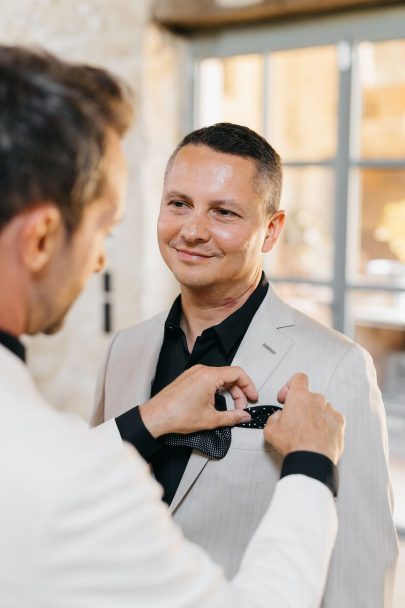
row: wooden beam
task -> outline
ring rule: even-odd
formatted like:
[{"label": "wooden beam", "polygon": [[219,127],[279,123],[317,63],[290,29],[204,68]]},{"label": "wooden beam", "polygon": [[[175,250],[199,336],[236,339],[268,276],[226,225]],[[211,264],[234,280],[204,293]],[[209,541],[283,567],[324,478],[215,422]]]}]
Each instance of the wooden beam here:
[{"label": "wooden beam", "polygon": [[278,20],[297,17],[320,15],[343,10],[363,8],[380,7],[391,5],[405,4],[405,0],[155,0],[153,4],[153,16],[156,21],[169,27],[189,30],[255,22],[266,20]]}]

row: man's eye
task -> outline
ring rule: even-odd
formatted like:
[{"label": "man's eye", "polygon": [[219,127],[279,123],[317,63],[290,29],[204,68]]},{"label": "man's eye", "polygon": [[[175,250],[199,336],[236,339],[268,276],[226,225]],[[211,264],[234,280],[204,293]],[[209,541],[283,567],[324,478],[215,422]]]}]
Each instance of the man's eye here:
[{"label": "man's eye", "polygon": [[220,208],[221,209],[217,209],[217,213],[222,217],[237,217],[237,214],[234,212],[228,209]]},{"label": "man's eye", "polygon": [[168,202],[169,206],[171,206],[175,208],[179,208],[179,209],[187,206],[187,204],[183,201],[177,200],[173,200]]}]

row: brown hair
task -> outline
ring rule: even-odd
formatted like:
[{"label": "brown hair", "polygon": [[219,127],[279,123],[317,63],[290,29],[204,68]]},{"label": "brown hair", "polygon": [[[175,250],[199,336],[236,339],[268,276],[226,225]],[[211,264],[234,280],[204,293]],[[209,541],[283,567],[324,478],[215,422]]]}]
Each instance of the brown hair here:
[{"label": "brown hair", "polygon": [[104,182],[104,160],[108,130],[112,129],[122,138],[132,121],[132,97],[128,88],[118,79],[106,70],[86,65],[70,64],[42,50],[0,45],[0,230],[16,215],[32,204],[45,200],[54,203],[60,210],[67,230],[71,233],[79,224],[85,207],[100,195]]},{"label": "brown hair", "polygon": [[218,152],[235,155],[254,160],[256,165],[257,175],[257,186],[263,193],[266,213],[271,214],[279,208],[282,184],[282,168],[280,156],[265,139],[254,131],[245,126],[231,123],[219,123],[196,130],[186,135],[176,148],[168,161],[166,169],[166,176],[179,150],[188,145],[204,145]]}]

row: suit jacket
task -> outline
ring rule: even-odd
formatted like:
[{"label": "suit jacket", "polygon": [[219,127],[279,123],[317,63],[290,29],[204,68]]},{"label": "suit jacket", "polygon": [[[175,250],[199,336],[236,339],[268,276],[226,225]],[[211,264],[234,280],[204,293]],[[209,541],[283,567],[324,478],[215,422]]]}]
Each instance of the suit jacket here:
[{"label": "suit jacket", "polygon": [[[345,452],[340,464],[340,489],[338,501],[339,533],[330,568],[323,604],[324,608],[381,608],[391,606],[394,571],[398,552],[397,539],[392,517],[392,500],[388,467],[388,456],[385,413],[371,358],[365,350],[337,332],[329,329],[294,309],[281,300],[271,287],[251,323],[232,364],[241,366],[252,378],[259,392],[261,404],[277,403],[277,391],[297,371],[305,372],[309,377],[310,390],[323,393],[332,404],[346,415]],[[226,457],[221,460],[212,460],[197,452],[193,452],[171,505],[174,517],[188,538],[200,544],[232,575],[238,567],[243,553],[272,497],[280,472],[281,458],[272,448],[264,443],[262,430],[234,428],[232,432],[232,445]],[[116,416],[150,398],[151,387],[163,338],[166,312],[118,334],[113,341],[99,377],[94,418],[96,423]],[[227,398],[228,408],[233,407],[232,400]],[[305,504],[306,496],[301,496],[301,503]]]},{"label": "suit jacket", "polygon": [[[336,510],[331,492],[321,482],[299,475],[290,475],[279,482],[273,502],[248,550],[240,574],[229,584],[222,571],[200,548],[187,541],[173,523],[167,508],[162,502],[159,486],[150,476],[142,459],[130,446],[124,447],[114,422],[105,424],[90,433],[82,422],[54,410],[41,398],[21,361],[0,345],[0,607],[5,608],[181,608],[191,607],[228,608],[294,608],[298,605],[307,608],[319,606],[337,526]],[[302,493],[308,498],[306,508],[297,507]],[[287,576],[291,587],[286,590],[283,582]]]}]

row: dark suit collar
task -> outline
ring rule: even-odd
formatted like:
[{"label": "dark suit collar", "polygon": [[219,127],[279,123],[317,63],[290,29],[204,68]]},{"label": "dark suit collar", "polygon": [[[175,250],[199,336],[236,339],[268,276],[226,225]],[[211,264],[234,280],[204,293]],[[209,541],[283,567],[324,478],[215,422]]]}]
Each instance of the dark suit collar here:
[{"label": "dark suit collar", "polygon": [[26,358],[26,350],[24,345],[20,341],[17,337],[9,333],[0,330],[0,343],[24,362],[25,362]]}]

